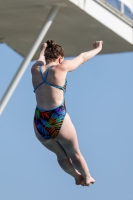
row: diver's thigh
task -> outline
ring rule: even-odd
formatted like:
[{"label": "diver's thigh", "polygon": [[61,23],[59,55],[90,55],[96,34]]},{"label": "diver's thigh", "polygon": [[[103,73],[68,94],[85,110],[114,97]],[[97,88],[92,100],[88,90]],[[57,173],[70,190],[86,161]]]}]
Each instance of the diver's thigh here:
[{"label": "diver's thigh", "polygon": [[66,158],[67,156],[65,151],[61,145],[60,146],[59,142],[52,138],[50,139],[46,139],[42,137],[36,128],[34,124],[34,128],[35,134],[39,141],[49,150],[53,152],[57,155],[58,158]]},{"label": "diver's thigh", "polygon": [[74,137],[78,138],[77,137],[77,136],[75,128],[71,120],[69,115],[68,114],[67,112],[63,122],[60,130],[59,133],[56,138],[58,140],[62,140],[62,142],[64,141],[65,143],[65,140],[70,140]]},{"label": "diver's thigh", "polygon": [[40,142],[44,144],[45,143],[49,142],[49,139],[47,139],[43,138],[39,132],[38,131],[34,123],[34,122],[33,120],[33,125],[35,134],[37,138]]},{"label": "diver's thigh", "polygon": [[75,128],[71,120],[69,115],[68,114],[67,112],[63,122],[62,126],[59,133],[56,138],[56,139],[61,145],[65,150],[68,155],[75,153],[79,154],[80,152],[78,142],[78,140]]}]

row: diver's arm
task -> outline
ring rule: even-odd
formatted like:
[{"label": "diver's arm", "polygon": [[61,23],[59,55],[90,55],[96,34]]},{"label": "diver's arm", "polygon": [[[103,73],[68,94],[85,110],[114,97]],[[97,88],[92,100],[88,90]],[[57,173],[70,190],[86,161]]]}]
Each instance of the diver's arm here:
[{"label": "diver's arm", "polygon": [[102,49],[102,47],[103,41],[97,41],[93,43],[93,45],[94,49],[87,52],[82,53],[83,62],[85,62],[90,59],[92,58],[99,53]]},{"label": "diver's arm", "polygon": [[93,43],[93,47],[94,49],[87,52],[84,52],[79,55],[78,56],[71,60],[67,60],[62,63],[62,68],[67,71],[69,72],[74,70],[80,66],[82,64],[88,60],[92,58],[99,53],[102,49],[102,47],[103,41],[97,41]]},{"label": "diver's arm", "polygon": [[47,43],[42,43],[41,48],[40,54],[38,59],[33,65],[31,69],[31,74],[34,70],[35,69],[37,68],[35,67],[46,65],[45,56],[44,57],[45,50],[47,46]]},{"label": "diver's arm", "polygon": [[37,61],[35,62],[43,62],[43,65],[47,64],[46,63],[44,54],[45,52],[46,46],[47,48],[47,43],[43,43],[41,46],[41,49],[39,57]]}]

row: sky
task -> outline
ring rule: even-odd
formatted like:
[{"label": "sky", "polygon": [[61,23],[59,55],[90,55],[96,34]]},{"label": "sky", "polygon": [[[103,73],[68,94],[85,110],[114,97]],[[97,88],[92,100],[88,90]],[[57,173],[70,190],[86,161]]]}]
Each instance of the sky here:
[{"label": "sky", "polygon": [[[36,104],[32,86],[30,69],[33,63],[31,62],[7,105],[0,118],[0,199],[3,200],[53,200],[65,200],[72,199],[79,200],[83,199],[100,200],[133,200],[133,52],[119,53],[114,54],[98,55],[67,75],[68,84],[67,86],[66,101],[67,111],[71,118],[75,126],[78,137],[80,149],[89,167],[91,174],[97,182],[89,187],[76,186],[73,178],[62,170],[57,163],[55,154],[47,150],[37,139],[33,130],[33,117]],[[0,65],[0,98],[1,98],[21,63],[23,59],[22,57],[5,44],[0,44],[0,56],[1,60]]]}]

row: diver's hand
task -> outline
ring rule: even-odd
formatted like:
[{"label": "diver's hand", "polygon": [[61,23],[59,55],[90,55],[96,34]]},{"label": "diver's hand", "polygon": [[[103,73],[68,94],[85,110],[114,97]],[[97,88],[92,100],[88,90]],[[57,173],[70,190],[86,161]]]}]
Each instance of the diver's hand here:
[{"label": "diver's hand", "polygon": [[40,52],[44,52],[47,46],[47,43],[42,43],[41,46],[40,50],[42,51]]},{"label": "diver's hand", "polygon": [[94,49],[99,48],[101,51],[102,49],[103,41],[96,41],[93,43],[93,47]]}]

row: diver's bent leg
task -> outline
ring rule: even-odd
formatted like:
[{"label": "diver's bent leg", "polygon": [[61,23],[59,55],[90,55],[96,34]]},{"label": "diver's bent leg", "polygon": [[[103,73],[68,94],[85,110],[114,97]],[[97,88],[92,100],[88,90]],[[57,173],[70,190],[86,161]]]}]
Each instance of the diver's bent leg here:
[{"label": "diver's bent leg", "polygon": [[69,159],[65,151],[61,145],[60,146],[59,142],[54,139],[44,139],[37,130],[34,124],[34,128],[35,134],[39,141],[48,149],[53,152],[57,155],[57,160],[61,168],[67,173],[74,177],[76,181],[76,184],[80,184],[82,182],[83,178],[75,169],[72,164],[70,158]]},{"label": "diver's bent leg", "polygon": [[76,182],[74,182],[78,185],[82,183],[83,179],[82,175],[81,174],[77,172],[77,169],[76,171],[70,159],[69,157],[68,159],[68,157],[64,159],[65,158],[58,158],[57,156],[57,160],[61,168],[67,173],[74,177]]},{"label": "diver's bent leg", "polygon": [[58,140],[61,145],[65,150],[69,158],[70,157],[72,160],[72,162],[75,168],[80,172],[83,177],[86,184],[90,182],[87,180],[89,180],[91,176],[90,175],[88,167],[86,162],[79,149],[77,136],[76,131],[74,127],[68,114],[66,114],[59,134],[57,135],[56,140]]}]

